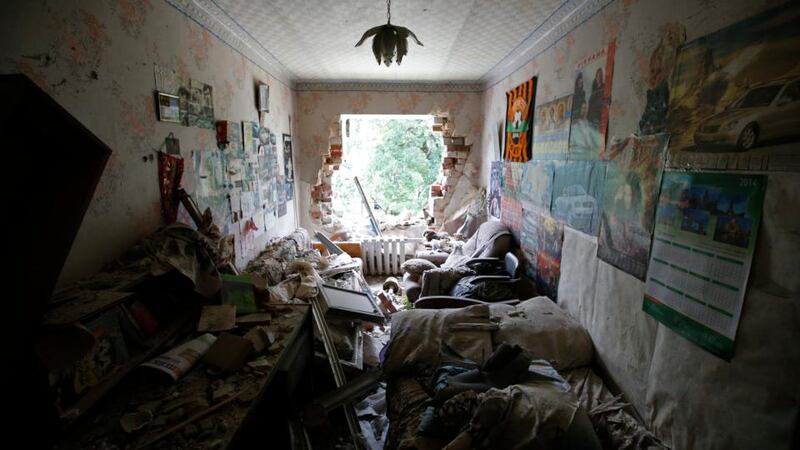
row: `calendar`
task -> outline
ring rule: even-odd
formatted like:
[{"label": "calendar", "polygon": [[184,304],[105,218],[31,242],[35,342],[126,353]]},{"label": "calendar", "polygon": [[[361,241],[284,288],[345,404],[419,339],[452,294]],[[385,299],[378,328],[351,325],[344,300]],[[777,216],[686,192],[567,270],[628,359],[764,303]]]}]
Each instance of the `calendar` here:
[{"label": "calendar", "polygon": [[728,173],[694,172],[665,172],[656,212],[656,224],[647,274],[643,309],[659,321],[703,348],[727,360],[731,359],[760,221],[767,178],[762,175],[743,175]]}]

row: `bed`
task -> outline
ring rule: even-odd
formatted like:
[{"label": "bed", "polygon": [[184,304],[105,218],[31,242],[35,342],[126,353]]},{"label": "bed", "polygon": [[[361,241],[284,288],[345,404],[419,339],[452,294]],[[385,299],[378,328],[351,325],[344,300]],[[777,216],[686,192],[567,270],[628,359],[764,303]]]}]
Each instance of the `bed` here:
[{"label": "bed", "polygon": [[[384,358],[384,370],[387,376],[387,413],[390,423],[386,449],[426,449],[459,448],[454,439],[427,436],[417,432],[421,420],[432,400],[431,377],[438,367],[453,365],[478,366],[501,344],[517,345],[536,358],[546,361],[566,383],[571,395],[588,416],[603,448],[616,449],[664,448],[661,444],[633,415],[633,411],[621,396],[614,396],[593,366],[593,346],[588,332],[547,297],[534,297],[515,306],[502,304],[478,305],[460,309],[412,310],[397,313],[392,318],[392,336]],[[503,448],[529,448],[533,446],[530,434],[535,434],[542,416],[518,417],[508,412],[496,424],[495,436],[501,439]],[[514,423],[514,428],[502,429],[510,423]],[[487,446],[472,444],[476,448]]]}]

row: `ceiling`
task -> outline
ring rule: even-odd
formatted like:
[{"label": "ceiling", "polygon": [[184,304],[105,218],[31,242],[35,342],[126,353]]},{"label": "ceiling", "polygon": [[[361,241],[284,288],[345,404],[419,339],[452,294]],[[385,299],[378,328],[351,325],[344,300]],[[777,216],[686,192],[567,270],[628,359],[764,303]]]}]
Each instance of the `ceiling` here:
[{"label": "ceiling", "polygon": [[545,21],[565,1],[561,0],[508,0],[490,2],[485,0],[394,0],[391,7],[392,23],[410,28],[423,43],[423,48],[409,42],[409,52],[401,66],[378,66],[371,51],[371,39],[356,49],[354,45],[368,28],[386,23],[386,2],[382,0],[326,0],[308,1],[286,0],[215,0],[216,4],[294,75],[300,81],[388,80],[397,81],[472,81],[479,80]]},{"label": "ceiling", "polygon": [[503,78],[558,40],[613,0],[392,0],[392,24],[410,28],[425,45],[421,47],[409,41],[409,51],[401,66],[378,66],[371,51],[371,39],[356,49],[355,44],[367,29],[386,23],[386,0],[165,0],[281,81],[299,89],[310,86],[317,88],[348,83],[356,89],[371,84],[412,84],[436,86],[451,85],[455,89],[475,89]]}]

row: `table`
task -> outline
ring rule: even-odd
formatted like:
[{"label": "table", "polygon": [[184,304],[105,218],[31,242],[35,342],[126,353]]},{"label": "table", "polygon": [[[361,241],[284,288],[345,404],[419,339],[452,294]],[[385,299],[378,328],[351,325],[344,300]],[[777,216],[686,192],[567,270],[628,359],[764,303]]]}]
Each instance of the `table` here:
[{"label": "table", "polygon": [[[289,439],[287,405],[298,404],[295,394],[310,393],[312,389],[298,389],[301,383],[311,384],[310,366],[313,355],[313,331],[309,305],[281,305],[272,307],[273,319],[269,326],[276,338],[275,344],[264,354],[271,366],[263,368],[246,367],[234,373],[223,376],[211,376],[201,362],[175,384],[168,384],[146,369],[136,370],[64,436],[56,448],[107,449],[122,448],[219,449],[248,447],[257,442],[273,446],[276,442]],[[154,419],[141,430],[128,434],[121,429],[120,420],[124,414],[151,410]]]}]

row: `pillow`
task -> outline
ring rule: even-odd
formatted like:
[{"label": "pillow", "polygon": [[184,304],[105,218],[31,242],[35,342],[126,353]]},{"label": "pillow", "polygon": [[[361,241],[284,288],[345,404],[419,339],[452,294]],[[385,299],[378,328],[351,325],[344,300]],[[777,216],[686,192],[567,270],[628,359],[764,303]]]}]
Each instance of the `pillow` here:
[{"label": "pillow", "polygon": [[401,266],[401,270],[405,273],[409,273],[414,276],[418,277],[427,270],[438,268],[435,264],[429,261],[424,259],[415,258],[405,261]]},{"label": "pillow", "polygon": [[510,345],[517,344],[537,358],[549,360],[558,371],[591,364],[594,352],[591,337],[585,328],[547,297],[541,296],[524,301],[514,307],[502,304],[491,304],[492,315],[499,318],[500,329],[495,332],[493,337],[495,346],[505,342]]}]

